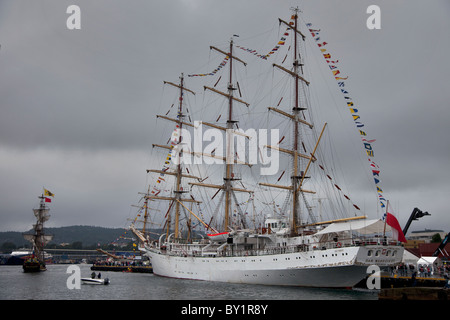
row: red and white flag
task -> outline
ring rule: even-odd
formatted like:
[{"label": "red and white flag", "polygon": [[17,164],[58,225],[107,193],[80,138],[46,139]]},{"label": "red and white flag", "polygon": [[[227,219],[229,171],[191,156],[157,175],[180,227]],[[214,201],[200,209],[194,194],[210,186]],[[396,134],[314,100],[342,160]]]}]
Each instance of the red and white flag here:
[{"label": "red and white flag", "polygon": [[392,211],[389,207],[389,203],[387,207],[386,218],[386,222],[392,229],[392,234],[394,239],[401,242],[407,242],[399,223],[396,217],[391,213],[389,213],[389,211],[393,212]]}]

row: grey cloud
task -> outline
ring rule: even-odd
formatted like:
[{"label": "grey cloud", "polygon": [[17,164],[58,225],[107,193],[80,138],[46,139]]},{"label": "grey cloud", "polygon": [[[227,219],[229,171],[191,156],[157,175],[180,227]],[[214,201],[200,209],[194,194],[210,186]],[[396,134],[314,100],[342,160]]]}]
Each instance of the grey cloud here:
[{"label": "grey cloud", "polygon": [[[155,115],[168,109],[165,98],[170,92],[163,85],[163,80],[176,81],[181,72],[190,73],[204,72],[214,68],[218,58],[209,49],[209,45],[226,46],[232,34],[240,34],[241,44],[266,49],[273,45],[266,36],[279,33],[277,18],[289,18],[290,7],[299,5],[304,10],[305,20],[321,28],[331,51],[340,59],[340,67],[349,77],[349,90],[357,103],[371,139],[376,139],[374,147],[382,172],[382,186],[401,210],[401,224],[415,205],[432,212],[427,227],[448,227],[450,223],[446,213],[449,150],[448,145],[449,93],[447,89],[449,69],[447,59],[450,43],[445,33],[450,27],[447,17],[450,9],[446,1],[421,2],[375,1],[382,9],[382,29],[370,31],[365,27],[367,3],[359,1],[177,1],[75,1],[82,9],[82,30],[70,31],[65,26],[69,1],[46,0],[29,2],[2,0],[0,4],[0,175],[2,182],[0,193],[0,228],[30,224],[31,208],[44,184],[58,195],[53,204],[55,211],[52,221],[61,225],[79,223],[123,227],[129,212],[129,206],[143,188],[151,143],[161,138],[161,123],[155,120]],[[365,168],[364,157],[359,154],[361,145],[341,96],[317,48],[311,48],[315,81],[312,86],[325,106],[334,109],[324,113],[343,120],[333,127],[333,134],[341,133],[344,138],[336,138],[344,171],[351,171],[355,165]],[[193,112],[197,117],[208,111],[203,105],[208,98],[204,97],[199,79],[189,79],[188,85],[199,91]],[[271,79],[255,83],[249,79],[249,87],[243,89],[255,102],[270,97],[270,93],[257,91]],[[362,188],[370,170],[360,176],[347,175],[348,185],[363,189],[362,196],[370,199],[370,187]],[[244,77],[258,69],[261,62],[240,52],[240,56],[254,66],[241,73]],[[253,106],[258,113],[263,113],[268,105]],[[318,127],[327,118],[318,115]],[[363,160],[344,161],[350,155]]]}]

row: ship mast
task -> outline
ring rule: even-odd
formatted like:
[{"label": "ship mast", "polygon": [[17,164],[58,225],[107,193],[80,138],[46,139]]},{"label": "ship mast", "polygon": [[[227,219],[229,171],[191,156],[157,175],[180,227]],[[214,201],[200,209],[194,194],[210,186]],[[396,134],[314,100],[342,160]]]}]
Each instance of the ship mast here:
[{"label": "ship mast", "polygon": [[292,191],[292,208],[291,235],[294,236],[298,234],[300,211],[300,192],[315,193],[314,191],[306,190],[301,188],[306,172],[299,170],[300,159],[308,159],[309,163],[315,160],[313,156],[301,154],[299,146],[302,142],[299,137],[300,129],[299,125],[305,125],[312,129],[313,125],[302,118],[301,111],[306,110],[305,106],[300,106],[299,101],[299,85],[301,81],[308,85],[310,83],[301,75],[303,74],[302,65],[299,60],[298,45],[298,36],[301,36],[304,42],[305,37],[298,28],[298,8],[293,8],[294,13],[292,17],[293,22],[289,23],[279,18],[280,24],[286,25],[289,29],[293,30],[294,36],[294,44],[293,71],[276,64],[272,65],[294,77],[294,105],[290,114],[277,108],[269,107],[269,110],[274,111],[282,115],[287,117],[293,121],[293,141],[292,150],[285,149],[274,146],[266,146],[270,148],[292,155],[292,165],[291,186],[283,186],[265,183],[260,183],[260,185],[279,188]]},{"label": "ship mast", "polygon": [[[226,127],[202,121],[201,124],[221,130],[226,132],[226,157],[222,157],[211,154],[199,152],[194,152],[180,148],[178,152],[186,152],[196,156],[203,156],[215,158],[226,162],[223,185],[207,184],[199,182],[189,182],[189,185],[196,186],[219,189],[225,191],[225,207],[224,230],[228,231],[230,223],[231,204],[231,200],[235,198],[234,192],[246,192],[251,193],[254,192],[246,189],[236,188],[232,185],[232,180],[237,180],[233,172],[233,164],[243,164],[251,167],[251,164],[235,159],[231,143],[234,143],[233,136],[235,134],[250,137],[240,132],[235,130],[234,125],[237,121],[233,117],[233,102],[238,102],[244,104],[248,107],[248,103],[233,96],[233,91],[237,89],[232,84],[233,79],[232,66],[233,59],[246,65],[246,63],[233,55],[233,38],[230,42],[229,53],[212,46],[210,48],[228,57],[230,63],[229,74],[228,93],[223,92],[204,85],[204,90],[208,90],[219,94],[228,98],[228,118]],[[175,203],[175,230],[174,235],[176,240],[180,236],[179,228],[180,210],[182,206],[198,219],[193,212],[186,208],[182,202],[192,202],[201,203],[193,198],[182,198],[181,194],[188,191],[183,191],[181,184],[181,178],[187,178],[196,179],[202,182],[201,178],[182,173],[181,163],[179,163],[175,171],[147,170],[147,172],[163,173],[176,176],[175,193],[174,197],[148,196],[149,199],[170,200],[171,204],[169,210]],[[161,115],[156,117],[175,122],[179,125],[180,131],[185,126],[194,127],[193,124],[183,121],[183,95],[185,91],[195,94],[194,92],[184,87],[183,74],[180,78],[180,85],[174,84],[170,82],[164,82],[180,89],[180,101],[178,111],[178,118],[176,119]],[[153,147],[157,147],[170,150],[173,148],[165,145],[153,144]],[[168,214],[167,229],[167,238],[171,222],[171,218]],[[180,133],[180,143],[182,138],[182,133]],[[218,231],[208,226],[214,232]]]},{"label": "ship mast", "polygon": [[[233,92],[237,89],[233,85],[233,59],[246,65],[246,63],[233,55],[233,37],[230,41],[229,52],[227,53],[213,46],[209,47],[225,55],[229,58],[229,71],[228,94],[222,92],[205,86],[205,90],[208,89],[214,92],[222,95],[228,98],[228,116],[226,128],[215,127],[219,129],[226,129],[226,164],[224,178],[223,177],[224,182],[223,186],[209,186],[210,187],[215,187],[221,189],[225,192],[225,211],[223,231],[227,232],[229,228],[230,224],[231,201],[234,196],[234,191],[247,192],[251,192],[251,191],[243,189],[234,188],[232,182],[237,179],[234,174],[233,169],[233,164],[237,162],[232,151],[233,149],[232,144],[234,144],[233,135],[238,133],[234,129],[234,124],[238,121],[233,118],[233,102],[236,101],[246,105],[248,108],[249,104],[233,96]],[[197,184],[198,185],[208,187],[207,185]],[[250,165],[244,162],[243,164]]]},{"label": "ship mast", "polygon": [[53,236],[51,235],[46,235],[44,232],[44,222],[50,218],[49,212],[49,208],[45,204],[44,200],[45,198],[43,194],[37,198],[41,199],[40,200],[40,204],[38,209],[33,209],[34,214],[37,219],[36,224],[33,225],[33,234],[23,234],[24,238],[32,243],[35,256],[39,260],[41,264],[45,264],[44,247],[48,242],[52,240]]},{"label": "ship mast", "polygon": [[234,156],[231,152],[231,143],[234,143],[232,135],[230,133],[232,128],[234,124],[233,119],[233,92],[234,90],[232,82],[232,71],[233,57],[232,59],[233,51],[233,40],[231,37],[230,44],[230,51],[229,74],[228,92],[229,96],[229,105],[227,125],[227,142],[226,149],[227,147],[226,159],[227,157],[226,165],[226,169],[224,181],[225,191],[225,207],[224,230],[226,231],[228,230],[231,204],[231,181],[233,174],[233,164],[229,160],[233,158],[234,160]]},{"label": "ship mast", "polygon": [[145,207],[144,218],[142,232],[145,236],[147,222],[148,218],[148,196],[150,192],[150,187],[149,187],[147,192],[147,196],[145,197],[144,204]]},{"label": "ship mast", "polygon": [[[180,158],[177,165],[176,175],[175,198],[178,200],[180,199],[183,192],[181,185],[182,173],[181,163]],[[183,92],[184,86],[183,88],[184,77],[182,73],[180,79],[180,83],[179,90],[180,88],[179,104],[178,119],[183,120],[184,115],[183,112]],[[175,239],[179,239],[179,228],[180,206],[180,202],[181,201],[176,201],[175,206]],[[179,126],[180,133],[179,136],[179,144],[183,143],[182,138],[183,121],[180,121]],[[181,148],[179,156],[181,155],[182,150]]]},{"label": "ship mast", "polygon": [[[299,200],[298,198],[299,194],[297,188],[299,180],[298,169],[298,158],[297,154],[298,148],[298,138],[299,133],[298,122],[294,120],[294,154],[293,161],[294,173],[292,177],[293,197],[293,204],[292,233],[296,233],[297,228],[297,224],[299,213]],[[298,77],[294,77],[295,85],[295,106],[293,109],[293,115],[298,118],[299,110],[299,88]],[[297,51],[297,32],[294,32],[294,73],[298,76],[298,69],[299,65]],[[295,31],[297,28],[297,24],[298,18],[297,11],[295,11],[294,25]]]},{"label": "ship mast", "polygon": [[[154,195],[148,195],[146,199],[155,200],[165,200],[170,201],[170,203],[168,211],[170,211],[174,203],[175,205],[174,230],[174,235],[175,239],[180,238],[180,231],[179,227],[180,215],[180,205],[183,202],[193,202],[200,203],[200,201],[188,198],[183,198],[181,194],[188,192],[183,190],[181,182],[182,182],[182,178],[187,178],[200,180],[200,178],[189,174],[184,174],[181,164],[181,157],[183,150],[181,146],[183,137],[182,134],[183,125],[193,127],[191,123],[184,122],[183,103],[183,98],[185,91],[195,95],[196,93],[184,87],[184,75],[181,73],[180,80],[180,85],[169,82],[164,80],[164,84],[168,84],[179,89],[179,105],[176,119],[160,115],[157,115],[157,118],[162,118],[177,123],[179,130],[179,134],[178,147],[169,146],[165,145],[153,144],[153,147],[158,147],[163,149],[172,150],[179,153],[176,156],[178,160],[176,170],[173,171],[169,170],[164,171],[160,170],[148,169],[147,172],[160,173],[167,175],[171,175],[175,176],[175,185],[174,196],[170,197]],[[168,236],[172,220],[170,214],[167,215],[167,238]]]},{"label": "ship mast", "polygon": [[[148,204],[150,193],[150,187],[149,185],[147,193],[143,193],[139,192],[138,194],[140,194],[144,195],[144,205],[142,206],[135,205],[131,205],[132,207],[136,207],[140,209],[139,211],[140,213],[143,208],[144,210],[144,219],[139,221],[143,223],[142,231],[138,231],[134,226],[134,224],[137,220],[137,216],[134,220],[131,227],[130,227],[133,233],[134,233],[144,242],[146,241],[145,237],[141,237],[143,234],[144,236],[148,233],[147,228],[147,226],[149,214],[149,208]],[[158,211],[158,210],[152,208],[151,210],[155,210]],[[140,214],[138,214],[139,218]]]},{"label": "ship mast", "polygon": [[35,232],[34,247],[35,253],[38,258],[42,263],[45,261],[44,254],[44,240],[43,242],[44,236],[44,229],[43,227],[44,221],[48,219],[48,210],[45,205],[44,200],[45,197],[42,195],[38,198],[40,198],[40,205],[38,210],[37,221],[36,225],[35,226]]}]

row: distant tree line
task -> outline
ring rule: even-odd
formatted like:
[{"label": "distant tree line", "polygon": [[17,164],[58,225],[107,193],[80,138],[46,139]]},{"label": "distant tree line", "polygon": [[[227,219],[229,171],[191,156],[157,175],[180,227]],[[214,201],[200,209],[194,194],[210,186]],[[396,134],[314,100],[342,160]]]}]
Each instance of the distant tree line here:
[{"label": "distant tree line", "polygon": [[[134,238],[130,231],[122,228],[110,228],[87,226],[70,226],[68,227],[48,228],[44,229],[46,234],[52,234],[55,238],[45,247],[51,249],[92,249],[101,248],[105,250],[132,250]],[[0,232],[0,253],[7,253],[22,248],[31,248],[31,243],[24,239],[22,232],[17,232],[10,231],[6,232]],[[113,243],[119,244],[115,247]],[[26,233],[31,233],[31,230]]]},{"label": "distant tree line", "polygon": [[[132,251],[133,249],[138,250],[135,242],[131,241],[124,243],[119,246],[112,244],[104,244],[96,245],[92,244],[88,245],[83,245],[82,241],[75,241],[74,243],[68,244],[63,245],[51,243],[45,246],[46,249],[62,249],[95,250],[99,248],[108,251]],[[15,250],[23,248],[31,249],[31,244],[23,245],[18,247],[15,243],[11,242],[3,242],[0,247],[0,253],[10,253]]]}]

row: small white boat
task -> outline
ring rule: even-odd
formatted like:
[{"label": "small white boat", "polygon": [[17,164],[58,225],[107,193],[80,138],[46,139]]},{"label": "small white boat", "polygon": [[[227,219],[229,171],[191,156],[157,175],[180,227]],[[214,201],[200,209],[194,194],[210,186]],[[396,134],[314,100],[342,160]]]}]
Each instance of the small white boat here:
[{"label": "small white boat", "polygon": [[93,278],[81,278],[82,283],[85,284],[101,285],[105,285],[109,284],[109,279],[107,278],[103,279]]}]

